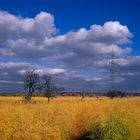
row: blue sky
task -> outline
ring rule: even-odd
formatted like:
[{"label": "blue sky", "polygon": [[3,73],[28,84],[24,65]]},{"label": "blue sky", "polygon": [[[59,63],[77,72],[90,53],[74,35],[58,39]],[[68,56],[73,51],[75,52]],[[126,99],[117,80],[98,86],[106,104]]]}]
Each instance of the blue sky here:
[{"label": "blue sky", "polygon": [[[140,20],[139,16],[140,10],[140,0],[58,0],[26,0],[22,1],[16,0],[11,1],[9,0],[0,0],[0,11],[8,11],[9,15],[13,15],[18,18],[20,15],[23,19],[27,18],[33,19],[42,11],[49,13],[50,15],[54,17],[54,24],[57,31],[55,36],[56,38],[62,35],[66,35],[70,32],[77,33],[79,29],[84,28],[89,31],[92,25],[99,25],[103,26],[107,22],[113,22],[117,21],[121,24],[116,26],[127,26],[129,31],[128,33],[124,38],[129,40],[129,44],[126,40],[125,43],[117,44],[119,43],[113,43],[113,45],[118,45],[119,49],[120,48],[126,48],[128,47],[132,49],[130,53],[128,54],[125,53],[125,57],[127,57],[127,61],[134,61],[131,67],[135,66],[134,71],[135,75],[138,72],[140,67],[135,64],[139,62],[140,48],[140,43],[139,39],[140,33]],[[72,64],[73,58],[60,58],[59,62],[56,61],[54,57],[48,59],[40,57],[35,51],[31,58],[28,55],[28,49],[25,53],[22,58],[18,56],[22,55],[21,52],[18,55],[19,50],[12,50],[12,53],[18,53],[12,57],[5,55],[1,55],[0,62],[3,63],[28,63],[34,65],[38,65],[44,68],[50,68],[63,69],[66,71],[65,74],[66,77],[62,83],[66,80],[68,80],[64,83],[67,83],[66,88],[71,88],[71,80],[73,77],[67,76],[70,71],[73,71],[73,73],[76,73],[76,78],[74,77],[77,81],[82,79],[82,76],[88,78],[89,75],[91,75],[86,69],[92,70],[92,68],[88,68],[87,64],[80,70]],[[126,81],[124,83],[120,83],[126,87],[118,86],[124,90],[130,90],[139,91],[138,85],[128,89],[126,85],[128,82],[131,86],[130,79],[136,79],[131,77],[126,76],[122,81]],[[82,84],[87,85],[86,88],[93,82],[100,80],[98,73],[105,70],[99,70],[99,68],[95,68],[94,72],[94,77],[96,77],[95,81],[94,80],[89,84],[90,80],[85,81],[76,87],[79,89]],[[85,54],[82,50],[77,50],[73,53],[76,53],[75,59],[80,59],[76,61],[78,66],[78,63],[81,67],[81,56],[86,59],[89,54]],[[108,87],[101,84],[105,79],[99,83],[95,84],[94,88],[98,90],[102,89],[107,91]],[[3,66],[3,71],[6,71],[7,75],[12,73]],[[70,47],[66,47],[68,48],[63,49],[65,53],[69,51]],[[129,71],[127,66],[127,73],[131,74],[133,70]],[[9,50],[5,49],[4,51],[8,53],[11,51],[11,48]],[[19,77],[19,82],[23,77],[17,74]],[[13,81],[15,81],[11,75],[11,79],[7,79]],[[3,78],[2,84],[7,80],[5,79]],[[9,40],[10,37],[8,37],[4,40]],[[1,47],[6,47],[2,43]],[[65,45],[71,46],[71,43]],[[125,68],[123,66],[122,70],[123,72]],[[7,86],[12,87],[8,83]],[[59,46],[61,44],[54,44]],[[15,31],[18,32],[19,28]],[[131,33],[131,38],[130,36],[129,32]],[[73,51],[76,48],[72,48]],[[4,86],[2,90],[5,90]],[[109,41],[112,42],[110,39],[109,37]],[[52,39],[54,36],[52,34]],[[20,37],[23,39],[24,37]],[[88,60],[92,58],[88,58]],[[88,65],[92,65],[91,63]],[[138,78],[140,77],[138,74]],[[132,59],[129,58],[132,57]],[[16,88],[13,89],[16,90]]]}]

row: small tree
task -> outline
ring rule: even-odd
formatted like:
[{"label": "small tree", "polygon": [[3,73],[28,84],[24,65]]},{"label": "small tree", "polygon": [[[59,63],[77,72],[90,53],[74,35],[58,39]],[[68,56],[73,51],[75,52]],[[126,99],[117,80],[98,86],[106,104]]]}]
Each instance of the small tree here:
[{"label": "small tree", "polygon": [[44,83],[43,86],[45,90],[44,94],[46,98],[47,96],[48,100],[48,104],[50,102],[50,98],[53,96],[53,92],[57,90],[57,89],[54,84],[53,81],[52,76],[51,75],[47,75],[47,74],[43,76]]},{"label": "small tree", "polygon": [[82,101],[85,97],[85,90],[83,89],[80,94],[81,95],[81,99]]},{"label": "small tree", "polygon": [[33,70],[29,71],[26,72],[25,77],[24,84],[24,88],[28,90],[28,94],[25,95],[25,100],[26,102],[30,102],[34,91],[42,89],[41,88],[39,76],[36,72],[35,74],[35,71],[36,69]]}]

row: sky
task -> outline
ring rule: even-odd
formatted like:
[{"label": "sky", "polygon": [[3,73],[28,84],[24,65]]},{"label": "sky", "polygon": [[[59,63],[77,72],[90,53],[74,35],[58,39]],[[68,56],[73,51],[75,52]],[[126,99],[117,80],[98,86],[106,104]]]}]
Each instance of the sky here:
[{"label": "sky", "polygon": [[138,92],[140,89],[139,82],[140,84],[140,42],[139,38],[140,34],[140,20],[139,16],[140,10],[140,0],[58,0],[26,0],[22,1],[14,0],[13,1],[7,0],[0,0],[0,92],[7,92],[24,91],[23,82],[25,76],[25,72],[34,68],[37,68],[36,72],[41,76],[45,74],[50,74],[52,75],[56,85],[63,87],[67,90],[74,91],[80,91],[84,89],[90,91],[106,91],[110,90],[111,84],[111,77],[108,65],[112,51],[112,49],[117,59],[115,67],[116,75],[115,85],[118,90]]}]

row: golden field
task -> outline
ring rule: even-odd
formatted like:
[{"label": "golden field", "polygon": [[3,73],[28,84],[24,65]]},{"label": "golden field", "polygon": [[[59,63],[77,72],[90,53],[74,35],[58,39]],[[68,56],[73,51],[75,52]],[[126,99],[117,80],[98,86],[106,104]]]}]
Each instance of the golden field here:
[{"label": "golden field", "polygon": [[86,97],[82,101],[80,97],[61,97],[53,98],[49,104],[47,102],[47,98],[43,97],[35,97],[32,99],[32,103],[25,104],[23,101],[23,97],[0,97],[0,140],[80,140],[84,139],[107,140],[140,140],[140,97],[131,97],[111,99],[104,97],[99,98],[98,100],[94,97]]}]

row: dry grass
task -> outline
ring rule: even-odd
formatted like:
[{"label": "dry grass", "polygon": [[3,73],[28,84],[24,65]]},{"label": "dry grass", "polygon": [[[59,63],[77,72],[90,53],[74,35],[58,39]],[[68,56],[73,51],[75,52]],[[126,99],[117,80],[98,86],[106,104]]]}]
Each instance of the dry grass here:
[{"label": "dry grass", "polygon": [[[94,97],[88,98],[88,97],[83,100],[79,97],[61,97],[52,99],[50,104],[47,104],[47,99],[42,97],[37,97],[33,98],[32,104],[24,104],[22,97],[0,97],[0,140],[65,140],[80,139],[80,136],[84,136],[88,131],[93,131],[91,126],[97,122],[99,122],[101,126],[109,126],[104,130],[110,130],[105,133],[104,139],[109,139],[110,135],[112,135],[110,129],[110,123],[111,126],[117,122],[112,122],[117,119],[111,119],[116,117],[125,127],[129,133],[128,140],[140,140],[140,97],[135,97],[119,99],[111,99],[103,97],[98,100]],[[114,134],[116,138],[115,140],[122,140],[118,135],[118,130],[116,130]],[[112,127],[111,128],[114,132],[113,128],[120,130],[120,128]]]}]

